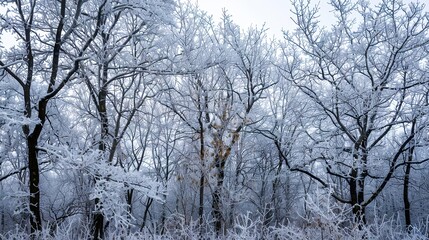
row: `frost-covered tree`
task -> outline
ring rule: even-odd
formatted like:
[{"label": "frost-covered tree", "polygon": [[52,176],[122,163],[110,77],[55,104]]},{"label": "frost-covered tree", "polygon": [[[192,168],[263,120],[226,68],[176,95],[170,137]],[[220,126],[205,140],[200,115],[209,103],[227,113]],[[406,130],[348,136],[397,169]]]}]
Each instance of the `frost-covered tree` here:
[{"label": "frost-covered tree", "polygon": [[[429,42],[429,22],[421,4],[413,3],[407,5],[397,0],[387,0],[373,6],[366,2],[331,1],[337,21],[334,25],[322,28],[317,20],[317,9],[311,8],[310,1],[294,1],[294,20],[297,26],[297,30],[285,33],[285,40],[289,49],[285,50],[288,61],[281,68],[285,78],[293,83],[312,102],[305,114],[307,125],[303,130],[306,135],[306,143],[301,146],[302,161],[293,161],[284,154],[284,158],[293,169],[306,174],[323,186],[335,188],[331,195],[340,202],[350,204],[358,221],[365,220],[365,207],[372,203],[383,190],[394,175],[402,155],[419,132],[426,131],[426,111],[414,106],[423,99],[422,88],[427,82],[427,49]],[[285,146],[288,142],[278,143]],[[418,126],[413,123],[420,122]]]},{"label": "frost-covered tree", "polygon": [[0,39],[7,42],[0,43],[0,238],[11,239],[129,239],[165,238],[170,239],[272,239],[276,238],[293,239],[325,238],[420,239],[427,235],[427,225],[417,225],[428,216],[428,120],[429,20],[422,4],[383,0],[376,4],[363,1],[330,0],[336,23],[323,27],[318,21],[318,12],[308,0],[294,0],[292,14],[296,29],[285,33],[280,41],[268,38],[266,26],[241,29],[225,11],[221,19],[215,19],[191,2],[170,0],[16,0],[0,2]]},{"label": "frost-covered tree", "polygon": [[[16,41],[12,48],[2,50],[0,65],[2,72],[2,82],[16,82],[17,105],[12,108],[12,114],[23,120],[16,123],[22,126],[22,136],[26,143],[27,150],[25,154],[27,160],[25,164],[28,168],[29,206],[31,233],[42,230],[42,223],[40,205],[40,157],[43,153],[40,148],[44,146],[40,139],[44,136],[43,131],[49,123],[48,118],[50,111],[49,103],[57,97],[76,76],[80,63],[89,57],[88,53],[89,47],[98,33],[101,22],[98,14],[107,1],[96,3],[85,1],[20,1],[6,2],[2,4],[6,11],[1,16],[2,33],[11,34],[11,41]],[[86,38],[82,38],[82,31],[88,33]]]},{"label": "frost-covered tree", "polygon": [[[168,40],[161,38],[171,20],[172,2],[166,1],[161,4],[156,4],[149,1],[109,1],[99,14],[100,22],[100,31],[90,49],[96,54],[83,66],[81,72],[88,89],[90,98],[94,106],[90,110],[99,123],[98,149],[100,153],[100,162],[104,162],[111,166],[123,166],[124,156],[118,152],[123,138],[134,118],[149,98],[155,96],[162,87],[155,86],[161,82],[154,73],[166,71],[164,60],[168,58],[168,52],[165,47]],[[103,199],[95,196],[95,207],[93,224],[94,238],[102,237],[105,224],[103,210]],[[95,173],[95,185],[99,186],[99,179],[109,178],[101,168]]]}]

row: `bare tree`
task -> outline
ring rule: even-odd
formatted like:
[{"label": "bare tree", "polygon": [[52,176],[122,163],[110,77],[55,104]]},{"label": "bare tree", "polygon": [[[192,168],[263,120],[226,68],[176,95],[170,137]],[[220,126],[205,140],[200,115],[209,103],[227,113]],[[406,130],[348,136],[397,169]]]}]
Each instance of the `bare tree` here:
[{"label": "bare tree", "polygon": [[[415,3],[407,5],[395,0],[389,0],[381,3],[374,8],[365,3],[353,3],[349,1],[331,1],[338,22],[329,29],[321,28],[317,20],[317,9],[311,7],[309,1],[294,1],[294,12],[297,28],[295,32],[285,34],[285,40],[290,47],[287,51],[293,56],[282,69],[285,78],[293,82],[312,102],[310,120],[313,126],[308,126],[306,130],[308,141],[307,148],[303,150],[304,164],[295,165],[283,154],[284,159],[291,169],[304,173],[326,187],[333,186],[335,190],[331,195],[337,200],[351,205],[357,221],[365,221],[365,207],[374,201],[392,177],[402,153],[407,150],[407,146],[415,137],[415,133],[424,130],[425,124],[410,132],[406,130],[400,138],[396,137],[405,123],[407,130],[413,126],[412,122],[422,117],[416,114],[413,119],[403,116],[409,109],[408,98],[418,94],[418,89],[424,82],[422,67],[425,61],[424,49],[429,43],[428,35],[429,25],[423,11],[423,6]],[[393,143],[393,149],[383,155],[383,146]],[[382,159],[383,170],[377,171],[380,164],[378,159]],[[282,143],[278,142],[277,146],[282,153]],[[368,179],[378,184],[369,186]],[[326,174],[319,174],[322,165]],[[311,171],[309,166],[320,166]]]},{"label": "bare tree", "polygon": [[252,109],[257,108],[257,103],[264,95],[265,91],[275,83],[271,78],[272,45],[267,38],[265,29],[254,29],[252,28],[245,32],[241,32],[238,26],[231,21],[230,17],[225,14],[220,32],[222,37],[218,43],[222,43],[229,58],[228,62],[219,66],[218,79],[219,83],[214,100],[211,121],[211,132],[214,170],[216,170],[214,191],[212,193],[212,212],[214,219],[215,229],[218,234],[221,233],[225,218],[222,213],[222,202],[223,186],[225,175],[225,167],[228,160],[233,152],[233,148],[238,142],[241,132],[248,126],[255,123],[260,120],[260,116],[251,114]]},{"label": "bare tree", "polygon": [[[92,62],[97,68],[85,67],[83,71],[85,82],[91,95],[91,99],[99,116],[100,130],[98,149],[101,153],[100,160],[114,166],[124,166],[122,156],[118,156],[117,150],[120,146],[121,142],[133,119],[148,99],[156,95],[155,87],[156,81],[152,72],[165,70],[163,68],[159,68],[157,64],[166,59],[166,55],[158,54],[164,51],[159,34],[161,27],[166,27],[172,7],[168,1],[160,5],[144,2],[112,1],[100,14],[101,23],[100,30],[92,50],[98,53]],[[96,197],[93,223],[94,239],[103,238],[104,218],[102,211],[103,201]],[[103,178],[102,173],[96,173],[101,175],[95,178]]]},{"label": "bare tree", "polygon": [[[90,45],[98,33],[101,21],[98,15],[106,2],[95,3],[84,1],[57,1],[53,3],[49,1],[18,1],[5,5],[8,10],[5,15],[1,15],[1,24],[6,27],[13,36],[17,41],[16,46],[5,59],[0,60],[0,67],[8,74],[3,76],[15,81],[21,86],[20,95],[22,99],[22,111],[23,117],[31,121],[22,125],[22,130],[27,144],[29,200],[31,233],[42,230],[42,221],[40,211],[39,165],[39,142],[48,114],[48,103],[58,95],[75,76],[81,62],[87,58],[87,52]],[[84,26],[88,32],[88,38],[82,40],[80,32]],[[83,8],[92,9],[93,13],[83,14]],[[41,88],[46,90],[43,92],[34,90]],[[52,17],[46,18],[44,14],[48,14]]]}]

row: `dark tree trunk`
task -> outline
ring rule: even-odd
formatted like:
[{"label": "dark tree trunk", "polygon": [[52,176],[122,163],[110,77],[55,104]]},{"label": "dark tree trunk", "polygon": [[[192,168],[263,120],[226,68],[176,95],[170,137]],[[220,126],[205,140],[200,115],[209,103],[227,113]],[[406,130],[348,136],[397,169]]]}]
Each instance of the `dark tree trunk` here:
[{"label": "dark tree trunk", "polygon": [[[100,89],[98,93],[98,111],[100,118],[100,139],[98,148],[102,156],[99,161],[105,161],[106,151],[106,142],[109,134],[107,108],[106,104],[108,89],[107,83],[109,62],[108,64],[107,60],[108,56],[107,47],[109,36],[110,35],[103,31],[102,30],[101,35],[103,43],[103,63],[101,66],[101,72],[102,72],[99,84],[100,85]],[[103,239],[104,217],[102,213],[102,203],[100,199],[96,198],[95,201],[95,209],[93,217],[93,232],[94,240]],[[102,15],[102,25],[105,25],[107,17],[104,15]],[[95,179],[96,182],[99,179]]]},{"label": "dark tree trunk", "polygon": [[[413,160],[414,149],[415,149],[414,141],[411,141],[409,145],[410,145],[410,147],[408,153],[407,161],[405,167],[405,173],[403,185],[403,193],[404,209],[405,221],[406,229],[409,233],[412,229],[411,220],[411,205],[409,199],[409,182],[411,170],[411,164]],[[416,121],[414,119],[412,127],[413,134],[415,134],[415,125]]]},{"label": "dark tree trunk", "polygon": [[[103,86],[102,89],[99,93],[99,99],[98,104],[99,102],[98,110],[100,115],[101,123],[101,134],[100,138],[99,147],[100,153],[104,156],[106,151],[106,142],[108,134],[108,121],[106,107],[106,103],[107,91]],[[94,240],[103,239],[104,217],[102,213],[102,203],[99,198],[94,199],[95,208],[93,218],[93,228],[92,226],[93,236]],[[105,161],[102,156],[99,161]],[[99,180],[96,177],[95,181]]]},{"label": "dark tree trunk", "polygon": [[[92,228],[94,240],[103,239],[104,237],[103,229],[104,227],[104,217],[102,213],[102,203],[100,199],[96,198],[94,201],[95,206],[93,207],[95,208],[93,216],[93,226]],[[99,145],[99,149],[102,155],[104,156],[104,155],[106,148],[105,140],[107,136],[108,132],[107,127],[107,117],[105,114],[105,110],[104,111],[104,113],[100,113],[102,121],[102,125],[101,134],[102,136]],[[104,109],[105,105],[101,106],[101,102],[100,104],[100,109]],[[101,158],[100,160],[101,162],[105,159]],[[98,181],[97,176],[95,180],[96,181]]]},{"label": "dark tree trunk", "polygon": [[[127,204],[128,218],[131,219],[133,208],[133,197],[134,189],[130,189],[126,191],[126,200]],[[132,225],[128,226],[128,234],[132,233],[131,232],[131,226]]]},{"label": "dark tree trunk", "polygon": [[205,128],[204,123],[209,125],[210,121],[210,116],[207,111],[208,107],[208,100],[209,102],[208,96],[200,77],[196,74],[197,84],[198,90],[202,91],[203,95],[198,95],[198,106],[199,114],[198,119],[199,127],[200,153],[200,162],[201,166],[199,186],[199,204],[198,213],[200,232],[200,237],[202,237],[203,231],[203,225],[204,205],[205,183],[206,159],[205,136],[206,129]]},{"label": "dark tree trunk", "polygon": [[351,172],[349,180],[350,194],[352,207],[352,211],[354,215],[354,220],[358,225],[360,229],[366,224],[365,209],[364,203],[365,183],[365,179],[367,175],[367,154],[366,150],[367,140],[367,133],[363,133],[355,144],[354,149],[353,157],[354,163]]},{"label": "dark tree trunk", "polygon": [[[203,223],[204,205],[204,186],[205,180],[204,173],[204,169],[202,169],[200,174],[199,191],[199,204],[198,215],[200,228],[202,228]],[[204,167],[203,165],[202,168]]]},{"label": "dark tree trunk", "polygon": [[218,235],[221,233],[222,229],[223,218],[221,210],[221,192],[220,188],[222,187],[222,184],[220,184],[220,181],[218,181],[216,189],[213,193],[212,196],[213,200],[212,205],[213,212],[214,224],[215,230]]},{"label": "dark tree trunk", "polygon": [[29,131],[29,126],[25,125],[23,129],[27,136],[28,159],[29,179],[29,188],[30,194],[29,201],[30,215],[31,213],[30,220],[31,232],[32,234],[38,231],[42,230],[42,226],[40,208],[40,193],[39,182],[40,178],[39,173],[38,151],[37,147],[39,138],[41,134],[46,117],[46,109],[48,101],[49,100],[43,99],[39,101],[38,108],[38,116],[40,123],[36,124],[31,134],[27,134]]},{"label": "dark tree trunk", "polygon": [[358,173],[357,169],[352,169],[352,171],[350,177],[349,185],[351,202],[353,215],[354,215],[354,221],[359,224],[359,227],[362,227],[362,224],[365,224],[366,221],[365,216],[365,208],[362,204],[364,200],[363,184],[362,180],[358,180]]},{"label": "dark tree trunk", "polygon": [[31,233],[35,233],[37,231],[41,231],[42,227],[40,209],[40,200],[39,177],[39,168],[37,156],[37,138],[31,135],[27,137],[28,153],[28,157],[29,179],[29,185],[30,195],[29,200],[30,206],[30,212],[31,216],[30,217]]},{"label": "dark tree trunk", "polygon": [[205,178],[205,158],[204,127],[202,117],[202,112],[200,112],[199,120],[200,134],[200,160],[201,166],[199,186],[199,205],[198,214],[200,229],[200,234],[202,234],[203,217],[204,211],[204,198]]},{"label": "dark tree trunk", "polygon": [[96,211],[94,212],[93,217],[93,223],[92,230],[93,238],[94,240],[103,239],[104,237],[104,227],[103,229],[104,223],[104,218],[101,212],[96,210],[101,210],[100,209],[98,209],[102,207],[98,204],[102,204],[100,203],[100,199],[96,198],[94,202],[95,204]]},{"label": "dark tree trunk", "polygon": [[409,191],[409,177],[411,170],[411,166],[410,159],[412,158],[410,155],[407,163],[406,166],[404,179],[403,194],[404,207],[405,221],[406,228],[409,233],[411,230],[411,215],[410,210]]},{"label": "dark tree trunk", "polygon": [[152,198],[148,198],[146,202],[146,207],[144,211],[143,219],[141,227],[141,231],[145,228],[147,220],[148,214],[149,216],[149,211],[154,199]]},{"label": "dark tree trunk", "polygon": [[217,171],[217,179],[216,186],[215,190],[212,195],[212,206],[214,222],[215,230],[218,235],[221,233],[224,220],[222,213],[222,204],[221,200],[222,196],[222,191],[225,174],[224,173],[225,161],[222,157],[218,156],[216,157],[215,158],[215,164]]}]

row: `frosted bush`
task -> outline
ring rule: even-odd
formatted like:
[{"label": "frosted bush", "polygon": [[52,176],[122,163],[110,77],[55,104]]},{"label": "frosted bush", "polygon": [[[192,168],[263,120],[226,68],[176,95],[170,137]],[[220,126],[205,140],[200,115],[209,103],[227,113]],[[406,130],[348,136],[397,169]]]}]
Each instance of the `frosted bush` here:
[{"label": "frosted bush", "polygon": [[[418,224],[408,233],[398,218],[387,219],[376,216],[372,219],[372,223],[359,227],[351,221],[352,217],[351,210],[348,206],[334,201],[329,195],[329,191],[319,189],[306,197],[307,212],[306,217],[302,217],[302,222],[289,222],[285,225],[275,226],[265,226],[260,218],[254,218],[250,212],[235,217],[234,226],[218,236],[213,229],[211,219],[206,216],[203,226],[199,226],[199,220],[186,220],[185,216],[176,213],[166,219],[164,232],[156,228],[157,224],[150,225],[140,232],[130,232],[112,227],[107,228],[105,239],[155,239],[181,239],[192,240],[205,239],[209,240],[226,239],[265,239],[306,240],[311,239],[334,240],[352,240],[371,239],[394,240],[400,239],[409,240],[419,240],[428,239],[425,232],[429,225],[428,219]],[[81,218],[76,217],[57,226],[53,225],[48,225],[36,235],[35,239],[69,240],[76,239],[91,239],[90,228],[87,223],[83,223]],[[17,226],[14,230],[0,235],[0,239],[28,239],[28,231]]]}]

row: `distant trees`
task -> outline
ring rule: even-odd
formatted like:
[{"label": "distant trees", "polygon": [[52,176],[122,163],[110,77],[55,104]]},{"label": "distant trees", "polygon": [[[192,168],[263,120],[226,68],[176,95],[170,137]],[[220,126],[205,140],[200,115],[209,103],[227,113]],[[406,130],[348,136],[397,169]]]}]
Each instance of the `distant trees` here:
[{"label": "distant trees", "polygon": [[[386,236],[376,216],[394,216],[399,211],[407,231],[395,236],[410,236],[421,229],[414,226],[425,213],[426,203],[428,155],[428,88],[429,20],[422,4],[387,0],[375,5],[361,1],[330,0],[336,23],[322,27],[318,21],[318,10],[307,0],[294,0],[292,13],[296,29],[285,33],[281,41],[270,40],[265,27],[241,29],[225,11],[219,23],[190,2],[125,0],[25,1],[17,0],[2,3],[0,10],[0,33],[10,35],[17,42],[10,47],[0,45],[0,128],[0,237],[64,238],[64,233],[72,238],[120,238],[162,235],[174,238],[201,237],[278,237],[295,238],[312,236]],[[367,206],[378,205],[374,212]]]}]

